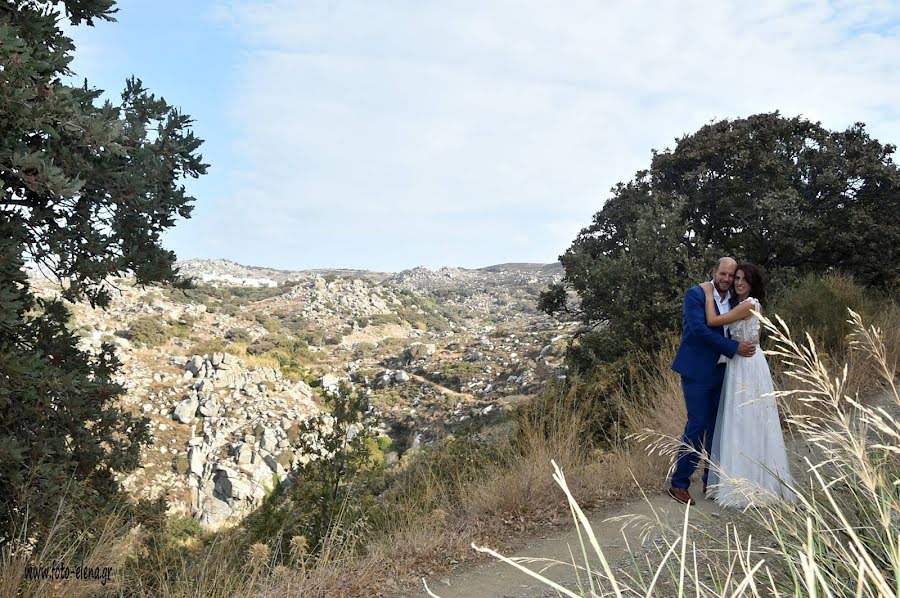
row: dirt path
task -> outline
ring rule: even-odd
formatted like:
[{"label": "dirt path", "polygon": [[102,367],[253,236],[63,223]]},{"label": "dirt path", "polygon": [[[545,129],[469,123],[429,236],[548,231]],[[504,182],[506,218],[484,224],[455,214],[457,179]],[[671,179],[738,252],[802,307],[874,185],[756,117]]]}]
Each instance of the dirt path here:
[{"label": "dirt path", "polygon": [[[626,556],[626,542],[633,548],[644,544],[648,535],[653,537],[657,530],[657,519],[676,528],[683,520],[685,507],[665,495],[627,503],[607,512],[590,514],[591,526],[608,561],[613,567]],[[558,595],[555,590],[507,564],[493,560],[478,565],[452,577],[426,579],[431,591],[442,598],[484,597],[514,597],[532,598]],[[507,556],[516,557],[534,557],[557,560],[562,563],[549,566],[546,559],[525,565],[573,591],[578,591],[579,581],[571,562],[583,563],[579,539],[573,525],[572,531],[554,534],[528,542],[525,547]],[[724,511],[713,502],[699,497],[699,493],[694,492],[699,504],[692,509],[691,522],[696,523],[709,519],[718,520]],[[409,596],[428,596],[423,587],[421,591]],[[597,560],[592,558],[592,563],[596,566]]]},{"label": "dirt path", "polygon": [[468,402],[477,400],[473,394],[459,392],[419,375],[408,372],[412,380],[427,385],[434,387],[437,391],[458,400],[462,400]]},{"label": "dirt path", "polygon": [[[627,558],[626,545],[635,553],[645,552],[660,534],[660,522],[669,529],[679,529],[683,522],[686,508],[665,495],[656,495],[644,499],[632,501],[606,512],[590,514],[589,518],[593,530],[608,562],[616,569],[630,568],[630,557]],[[560,596],[555,590],[509,565],[493,559],[447,577],[426,578],[430,590],[442,598],[482,597],[487,598],[515,597],[530,598]],[[583,564],[579,539],[573,524],[572,531],[549,533],[543,537],[531,539],[520,550],[505,555],[511,557],[536,557],[542,560],[523,564],[567,588],[579,593],[579,580],[572,562]],[[695,483],[691,490],[698,504],[691,509],[690,524],[711,534],[726,529],[726,525],[747,518],[735,510],[724,509],[712,501],[700,496],[699,485]],[[800,477],[806,469],[803,459],[810,455],[810,447],[800,439],[786,439],[794,475]],[[897,413],[900,409],[889,392],[884,391],[869,398],[867,402]],[[428,596],[423,588],[419,591],[406,596]],[[558,564],[549,564],[548,559],[562,562]],[[595,557],[591,564],[599,566]]]}]

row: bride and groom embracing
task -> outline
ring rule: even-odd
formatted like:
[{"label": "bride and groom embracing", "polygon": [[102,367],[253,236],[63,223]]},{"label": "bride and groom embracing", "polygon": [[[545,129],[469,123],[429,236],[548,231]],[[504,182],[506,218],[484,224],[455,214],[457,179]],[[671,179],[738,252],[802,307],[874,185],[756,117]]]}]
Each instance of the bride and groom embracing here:
[{"label": "bride and groom embracing", "polygon": [[671,367],[680,375],[687,411],[687,422],[681,439],[682,444],[671,479],[670,496],[681,503],[695,504],[689,491],[690,479],[703,455],[710,456],[703,473],[703,493],[723,506],[740,507],[794,498],[785,445],[773,392],[772,378],[763,352],[758,349],[760,321],[750,310],[760,313],[760,302],[764,300],[765,284],[759,268],[749,263],[737,264],[734,259],[726,257],[719,260],[713,272],[712,280],[690,288],[684,297],[682,341]]}]

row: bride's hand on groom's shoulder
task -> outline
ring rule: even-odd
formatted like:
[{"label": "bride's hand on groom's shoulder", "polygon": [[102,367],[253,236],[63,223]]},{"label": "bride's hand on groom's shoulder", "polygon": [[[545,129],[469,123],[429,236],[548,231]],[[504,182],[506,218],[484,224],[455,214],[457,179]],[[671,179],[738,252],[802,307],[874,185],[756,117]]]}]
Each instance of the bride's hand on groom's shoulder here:
[{"label": "bride's hand on groom's shoulder", "polygon": [[699,284],[700,288],[706,293],[712,293],[713,287],[713,286],[712,282],[708,281]]}]

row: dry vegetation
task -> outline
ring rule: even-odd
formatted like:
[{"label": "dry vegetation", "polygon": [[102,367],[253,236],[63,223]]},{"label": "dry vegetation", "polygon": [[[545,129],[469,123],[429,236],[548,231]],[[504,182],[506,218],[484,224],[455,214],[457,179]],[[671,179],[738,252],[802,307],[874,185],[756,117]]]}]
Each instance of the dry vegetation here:
[{"label": "dry vegetation", "polygon": [[[1,546],[0,594],[24,596],[75,596],[104,594],[139,596],[329,595],[391,595],[416,587],[421,576],[444,574],[483,556],[473,553],[470,544],[489,544],[502,550],[512,549],[524,536],[555,526],[570,525],[570,508],[605,506],[645,492],[655,494],[663,488],[669,459],[647,453],[640,442],[625,439],[627,430],[651,429],[672,437],[679,435],[685,415],[679,380],[669,367],[677,339],[673,338],[663,352],[631,361],[630,386],[613,398],[622,408],[622,427],[613,446],[602,449],[585,441],[592,415],[582,398],[590,389],[585,381],[546,390],[541,412],[524,410],[497,431],[488,447],[461,438],[452,440],[403,474],[382,498],[381,508],[370,517],[334,529],[317,556],[306,554],[302,537],[291,538],[291,555],[273,553],[269,545],[247,543],[239,530],[205,538],[187,522],[168,520],[136,527],[121,512],[77,528],[66,524],[62,515],[54,536],[37,555],[27,552],[26,532],[18,547]],[[868,541],[854,539],[855,527],[841,524],[841,509],[829,502],[828,488],[817,488],[814,500],[797,512],[775,511],[761,513],[760,526],[773,525],[783,546],[776,562],[797,574],[796,588],[812,585],[810,575],[828,578],[863,571],[863,583],[896,583],[897,548],[894,536],[882,535],[881,562],[864,564]],[[791,427],[801,434],[822,433],[823,413],[845,412],[857,390],[869,391],[895,367],[900,353],[900,308],[892,301],[862,306],[861,312],[877,315],[882,343],[878,349],[848,352],[843,344],[820,356],[815,375],[831,384],[834,363],[849,362],[836,396],[832,389],[818,394],[820,405],[801,394],[784,395],[788,405],[802,405],[790,418]],[[886,528],[898,512],[896,488],[883,482],[885,461],[854,436],[829,435],[820,440],[855,490],[850,496],[857,510],[871,515],[866,524]],[[109,584],[37,581],[24,579],[27,565],[57,562],[82,562],[114,567]],[[716,586],[692,577],[703,595],[715,595],[776,565],[771,562],[755,570],[759,553],[731,550],[724,562],[713,561]],[[797,363],[775,370],[786,392],[808,387],[812,380],[794,375]],[[692,563],[683,538],[667,556],[666,567],[682,566],[690,578]],[[867,414],[870,427],[900,434],[900,423],[873,412]],[[561,501],[551,465],[551,459],[565,471],[570,504]],[[821,527],[812,546],[805,546],[807,520]],[[884,452],[899,451],[896,437],[883,439]],[[799,326],[815,336],[832,334],[828,330]],[[856,331],[864,349],[875,341]],[[645,585],[626,595],[650,595]],[[824,554],[830,559],[827,571],[819,568]],[[768,344],[785,342],[773,334]],[[840,289],[842,278],[827,282]]]},{"label": "dry vegetation", "polygon": [[[778,502],[746,509],[744,524],[729,524],[722,534],[711,535],[691,521],[690,507],[685,509],[683,525],[663,533],[656,554],[635,556],[635,567],[624,570],[610,566],[560,468],[554,464],[553,479],[565,493],[577,526],[582,527],[584,561],[571,564],[584,572],[582,587],[574,592],[544,577],[544,583],[564,596],[673,596],[722,597],[729,596],[768,597],[847,596],[887,598],[897,596],[900,582],[900,539],[897,535],[900,508],[897,481],[900,476],[900,393],[896,381],[896,335],[874,326],[866,327],[860,315],[850,310],[848,322],[851,326],[850,345],[862,359],[857,360],[859,370],[876,375],[886,395],[870,403],[860,400],[850,366],[837,373],[827,367],[834,357],[819,355],[810,336],[805,342],[793,340],[787,325],[780,319],[765,322],[772,347],[769,354],[782,361],[784,376],[796,382],[793,388],[777,392],[788,421],[812,449],[802,475],[793,488],[799,499],[795,505]],[[477,549],[524,571],[522,563],[488,548]],[[785,402],[790,397],[804,405],[802,412],[792,411]]]}]

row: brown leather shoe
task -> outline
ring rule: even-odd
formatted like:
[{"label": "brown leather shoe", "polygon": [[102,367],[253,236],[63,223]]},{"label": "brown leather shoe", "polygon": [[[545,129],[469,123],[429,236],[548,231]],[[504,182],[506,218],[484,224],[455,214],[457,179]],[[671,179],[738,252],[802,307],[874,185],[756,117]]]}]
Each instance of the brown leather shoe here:
[{"label": "brown leather shoe", "polygon": [[692,497],[687,489],[681,488],[670,487],[667,494],[680,503],[690,505],[695,505],[696,503]]}]

